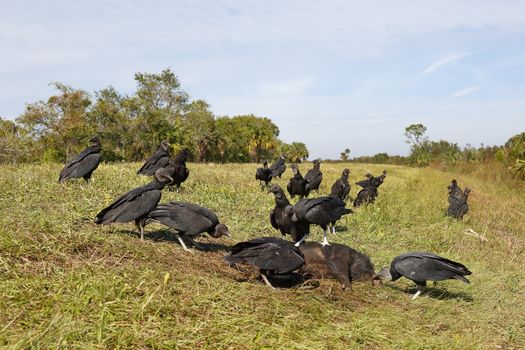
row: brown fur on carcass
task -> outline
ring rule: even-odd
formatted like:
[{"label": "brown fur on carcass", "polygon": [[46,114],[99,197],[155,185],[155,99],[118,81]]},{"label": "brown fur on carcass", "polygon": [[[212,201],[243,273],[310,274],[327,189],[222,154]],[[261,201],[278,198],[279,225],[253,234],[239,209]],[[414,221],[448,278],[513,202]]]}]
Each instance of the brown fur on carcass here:
[{"label": "brown fur on carcass", "polygon": [[368,280],[372,281],[375,286],[381,286],[380,280],[374,278],[375,274],[374,269],[369,257],[345,245],[334,243],[324,246],[319,243],[312,243],[308,242],[301,245],[299,248],[304,257],[305,263],[301,269],[301,273],[307,275],[311,275],[316,278],[324,277],[335,278],[341,283],[343,289],[350,287],[353,281],[359,281]]}]

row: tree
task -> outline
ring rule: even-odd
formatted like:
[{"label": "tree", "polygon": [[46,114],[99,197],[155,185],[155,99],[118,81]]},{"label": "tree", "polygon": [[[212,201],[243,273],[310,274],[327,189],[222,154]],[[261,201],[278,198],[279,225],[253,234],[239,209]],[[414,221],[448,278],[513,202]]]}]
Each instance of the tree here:
[{"label": "tree", "polygon": [[[154,152],[162,140],[168,139],[175,150],[185,147],[189,148],[195,161],[242,162],[259,162],[265,159],[276,159],[282,142],[278,139],[279,129],[270,119],[251,115],[215,118],[206,100],[190,101],[188,95],[182,88],[177,76],[168,68],[159,73],[136,73],[135,78],[137,85],[136,92],[129,95],[123,95],[110,86],[95,92],[93,104],[89,93],[61,83],[52,83],[58,92],[47,100],[29,104],[23,114],[14,122],[1,121],[1,145],[12,144],[16,137],[24,137],[24,151],[24,157],[11,155],[2,157],[1,161],[8,159],[49,160],[62,162],[85,148],[87,139],[98,134],[102,141],[104,159],[111,161],[118,160],[137,161]],[[299,161],[308,158],[306,146],[300,142],[287,145],[290,156]],[[15,148],[4,146],[5,150]]]},{"label": "tree", "polygon": [[277,126],[268,118],[263,118],[252,115],[244,115],[232,117],[221,117],[216,120],[216,126],[219,137],[216,157],[227,162],[259,162],[265,159],[275,158],[275,154],[280,141],[278,140],[279,130]]},{"label": "tree", "polygon": [[504,156],[503,159],[509,166],[512,171],[520,178],[525,179],[525,132],[512,136],[506,143],[503,152],[502,152]]},{"label": "tree", "polygon": [[179,143],[189,148],[196,162],[202,162],[208,160],[211,153],[216,146],[218,141],[218,135],[216,131],[214,115],[209,109],[209,104],[203,100],[197,100],[190,103],[187,108],[179,127],[177,129],[181,132],[177,133],[177,139]]},{"label": "tree", "polygon": [[405,132],[404,134],[407,138],[409,140],[405,141],[413,146],[418,147],[423,143],[428,140],[424,135],[427,130],[427,129],[424,125],[420,124],[412,124],[405,128]]},{"label": "tree", "polygon": [[76,90],[69,86],[58,82],[50,84],[59,90],[59,94],[50,97],[47,102],[41,101],[28,105],[25,111],[17,120],[20,125],[27,130],[28,134],[34,139],[41,148],[40,152],[42,155],[43,160],[65,161],[73,154],[78,153],[81,149],[85,147],[85,141],[94,131],[92,125],[87,122],[86,114],[91,103],[88,93],[82,90]]},{"label": "tree", "polygon": [[287,144],[283,143],[281,146],[281,151],[289,162],[298,163],[304,161],[309,157],[309,153],[305,144],[301,142],[292,142],[291,144]]},{"label": "tree", "polygon": [[168,139],[171,143],[175,143],[177,126],[180,126],[182,116],[187,107],[189,97],[187,93],[181,89],[181,85],[176,75],[169,69],[165,69],[160,74],[144,73],[139,72],[135,74],[135,79],[137,83],[137,92],[131,97],[127,98],[123,101],[123,105],[131,120],[130,127],[132,130],[131,136],[133,139],[131,143],[132,147],[131,151],[133,160],[141,159],[155,151],[160,143],[164,139]]},{"label": "tree", "polygon": [[344,162],[345,162],[349,160],[350,150],[351,149],[347,148],[342,152],[340,154],[340,160]]},{"label": "tree", "polygon": [[139,72],[135,74],[135,78],[137,85],[136,97],[141,101],[141,107],[146,110],[164,110],[172,113],[173,117],[181,115],[189,99],[188,94],[181,89],[181,85],[176,75],[169,69],[165,69],[159,74],[145,73]]},{"label": "tree", "polygon": [[99,91],[95,92],[96,99],[87,115],[88,123],[93,124],[97,135],[101,138],[103,150],[104,159],[110,161],[131,159],[132,155],[131,152],[133,139],[132,122],[129,114],[125,107],[127,97],[121,95],[112,87],[110,86]]},{"label": "tree", "polygon": [[16,163],[22,161],[26,161],[28,156],[28,149],[30,149],[30,140],[24,132],[22,128],[14,122],[0,117],[0,163],[9,163],[7,162]]}]

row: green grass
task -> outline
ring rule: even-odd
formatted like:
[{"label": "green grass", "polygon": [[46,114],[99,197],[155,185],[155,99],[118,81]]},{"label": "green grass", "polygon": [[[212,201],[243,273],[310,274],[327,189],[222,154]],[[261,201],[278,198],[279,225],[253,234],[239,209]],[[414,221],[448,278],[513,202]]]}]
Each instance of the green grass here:
[{"label": "green grass", "polygon": [[[470,286],[453,280],[441,282],[428,293],[411,302],[409,293],[414,291],[413,284],[405,279],[375,289],[368,283],[355,283],[351,291],[342,291],[336,281],[322,280],[319,287],[271,290],[251,276],[227,267],[222,260],[225,251],[185,253],[178,244],[165,237],[161,225],[147,226],[147,240],[139,241],[132,224],[94,225],[89,221],[119,194],[147,182],[147,178],[134,175],[139,164],[102,164],[94,175],[94,182],[73,181],[64,186],[56,182],[60,165],[1,166],[0,187],[0,347],[8,349],[42,348],[95,349],[113,348],[250,349],[254,348],[341,349],[355,348],[438,349],[519,349],[525,347],[525,190],[490,181],[479,176],[447,173],[434,170],[360,164],[322,164],[324,178],[320,193],[325,194],[345,166],[350,167],[352,184],[368,171],[378,174],[386,167],[388,174],[375,205],[357,209],[356,213],[340,221],[340,233],[328,237],[333,242],[344,243],[368,254],[378,269],[387,265],[394,256],[412,250],[430,251],[464,263],[473,271]],[[180,193],[164,192],[162,202],[177,199],[197,202],[215,210],[222,222],[228,225],[234,238],[209,239],[215,243],[227,245],[257,236],[279,235],[270,225],[268,214],[274,204],[273,196],[260,191],[254,176],[255,164],[237,165],[190,164],[191,175]],[[443,214],[447,204],[446,188],[452,177],[473,190],[469,199],[471,210],[463,222],[447,219]],[[486,243],[462,233],[469,227],[489,239]],[[309,239],[321,241],[323,231],[315,226]],[[288,169],[283,179],[276,182],[284,187],[291,175]],[[304,174],[311,165],[300,165]],[[351,194],[355,196],[357,189],[353,186]]]}]

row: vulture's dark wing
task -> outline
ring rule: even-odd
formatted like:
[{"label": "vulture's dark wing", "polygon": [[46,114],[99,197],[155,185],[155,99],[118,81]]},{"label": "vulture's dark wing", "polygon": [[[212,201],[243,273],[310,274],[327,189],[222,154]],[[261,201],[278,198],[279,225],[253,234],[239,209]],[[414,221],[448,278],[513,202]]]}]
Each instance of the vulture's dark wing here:
[{"label": "vulture's dark wing", "polygon": [[91,153],[88,154],[80,160],[71,163],[65,168],[61,171],[59,181],[61,181],[70,178],[79,178],[83,177],[92,172],[97,168],[100,162],[101,157],[100,153]]},{"label": "vulture's dark wing", "polygon": [[[471,273],[464,265],[441,257],[431,253],[426,253],[416,252],[403,255],[399,260],[394,263],[394,267],[396,271],[408,278],[415,281],[423,281],[430,280],[437,281],[447,279],[456,278],[456,276],[470,275]],[[462,280],[467,280],[463,278]]]},{"label": "vulture's dark wing", "polygon": [[137,174],[150,175],[154,175],[155,171],[161,168],[166,167],[169,163],[169,154],[161,148],[156,153],[146,160],[144,164],[137,172]]},{"label": "vulture's dark wing", "polygon": [[64,167],[60,173],[59,180],[70,178],[82,177],[97,167],[100,161],[100,154],[98,150],[92,147],[88,147],[79,154]]},{"label": "vulture's dark wing", "polygon": [[161,193],[158,189],[152,188],[147,185],[132,190],[124,194],[117,199],[106,208],[101,211],[97,216],[96,224],[104,224],[114,222],[128,222],[136,219],[146,214],[156,206],[160,199]]},{"label": "vulture's dark wing", "polygon": [[342,215],[351,213],[351,210],[345,208],[345,203],[340,198],[334,197],[319,197],[311,199],[301,200],[294,206],[294,211],[296,214],[297,219],[302,220],[304,219],[309,222],[317,224],[329,223],[338,220]]},{"label": "vulture's dark wing", "polygon": [[367,188],[371,186],[371,181],[368,179],[364,179],[366,180],[363,180],[355,183],[359,186],[363,188]]},{"label": "vulture's dark wing", "polygon": [[286,168],[285,162],[284,159],[280,159],[271,165],[269,169],[272,171],[272,177],[275,178],[282,175],[284,172]]},{"label": "vulture's dark wing", "polygon": [[240,242],[233,247],[230,255],[225,257],[225,260],[232,265],[236,263],[247,263],[256,267],[260,270],[270,271],[276,274],[286,274],[298,269],[304,264],[304,259],[300,251],[290,242],[274,237],[264,237],[244,242]]},{"label": "vulture's dark wing", "polygon": [[270,212],[270,220],[272,227],[276,228],[274,229],[279,229],[279,227],[276,220],[275,215],[275,209],[272,209]]},{"label": "vulture's dark wing", "polygon": [[349,184],[345,186],[344,187],[342,191],[342,199],[346,199],[351,189],[351,187]]},{"label": "vulture's dark wing", "polygon": [[213,221],[209,216],[215,216],[208,213],[211,211],[191,203],[179,202],[171,202],[168,204],[163,204],[159,205],[149,213],[148,217],[158,221],[164,225],[172,228],[179,232],[190,235],[196,235],[209,230],[216,225],[218,221],[216,215]]},{"label": "vulture's dark wing", "polygon": [[319,186],[322,180],[322,174],[319,170],[315,169],[310,169],[306,174],[304,178],[308,183],[309,190],[310,189],[318,189]]}]

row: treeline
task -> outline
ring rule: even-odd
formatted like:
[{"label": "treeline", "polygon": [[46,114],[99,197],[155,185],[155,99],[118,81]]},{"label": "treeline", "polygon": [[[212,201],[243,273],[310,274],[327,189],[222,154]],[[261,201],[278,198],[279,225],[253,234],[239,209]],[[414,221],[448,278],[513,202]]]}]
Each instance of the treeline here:
[{"label": "treeline", "polygon": [[[372,156],[357,157],[350,160],[354,162],[404,165],[415,166],[424,166],[433,165],[452,166],[464,163],[477,162],[501,162],[519,178],[525,179],[525,132],[521,133],[510,138],[504,145],[496,146],[485,146],[475,147],[468,145],[461,147],[456,143],[452,143],[444,140],[435,141],[431,140],[425,135],[427,128],[421,124],[412,124],[405,129],[405,135],[410,146],[410,152],[409,156],[405,157],[397,155],[392,156],[382,152]],[[342,158],[344,153],[340,153]]]},{"label": "treeline", "polygon": [[174,152],[185,147],[191,150],[191,160],[198,162],[260,162],[264,159],[274,160],[283,152],[290,162],[299,162],[308,158],[308,151],[304,143],[296,142],[287,145],[279,139],[279,128],[268,118],[258,117],[251,114],[231,117],[225,116],[216,117],[205,100],[190,100],[188,93],[183,90],[177,77],[169,68],[158,74],[136,73],[134,78],[137,84],[136,91],[130,95],[123,95],[110,86],[92,94],[57,82],[52,84],[58,92],[48,99],[27,105],[24,113],[14,121],[0,119],[0,162],[33,162],[44,161],[63,162],[86,147],[88,138],[99,135],[103,149],[103,159],[107,161],[138,161],[152,154],[164,138],[170,141]]}]

